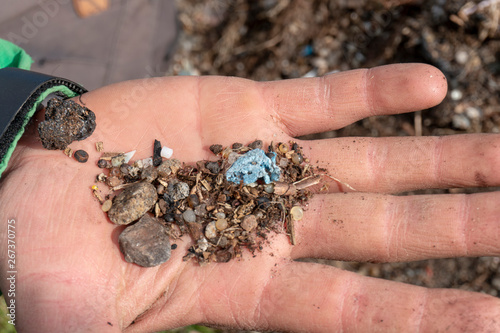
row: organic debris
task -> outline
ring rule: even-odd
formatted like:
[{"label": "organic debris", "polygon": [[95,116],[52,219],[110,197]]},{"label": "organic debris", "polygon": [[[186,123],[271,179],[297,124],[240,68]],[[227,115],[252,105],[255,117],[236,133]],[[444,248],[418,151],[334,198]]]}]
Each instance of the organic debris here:
[{"label": "organic debris", "polygon": [[[320,183],[321,176],[315,174],[315,170],[304,157],[302,149],[296,142],[271,144],[265,153],[260,139],[246,146],[237,142],[229,147],[214,144],[210,148],[219,159],[215,161],[202,160],[193,165],[186,165],[175,159],[158,160],[161,144],[155,139],[153,158],[125,163],[122,153],[103,153],[97,166],[109,170],[107,174],[101,173],[95,180],[105,183],[114,191],[124,189],[112,199],[101,201],[102,209],[113,223],[120,225],[130,225],[123,231],[125,242],[120,241],[120,248],[127,260],[146,267],[162,263],[165,259],[144,261],[134,258],[153,258],[152,253],[163,253],[165,243],[151,236],[155,243],[149,244],[147,230],[162,227],[170,237],[177,238],[188,233],[194,242],[183,260],[195,259],[201,264],[212,262],[225,262],[241,256],[244,247],[252,252],[263,249],[269,231],[289,233],[292,244],[294,244],[293,223],[303,218],[303,208],[312,194],[310,187]],[[148,220],[148,228],[142,226],[144,218]],[[130,232],[131,227],[141,231]]]},{"label": "organic debris", "polygon": [[88,137],[92,134],[96,127],[95,114],[90,110],[70,100],[62,100],[55,97],[48,101],[45,113],[45,120],[38,125],[38,130],[43,147],[50,150],[65,150],[71,142],[76,140],[80,141]]}]

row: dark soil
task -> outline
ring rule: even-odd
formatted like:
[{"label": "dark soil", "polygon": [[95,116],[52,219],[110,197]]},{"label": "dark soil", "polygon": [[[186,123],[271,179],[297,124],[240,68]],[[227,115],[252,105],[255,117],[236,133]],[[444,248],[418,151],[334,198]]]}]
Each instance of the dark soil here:
[{"label": "dark soil", "polygon": [[[449,86],[448,96],[440,105],[429,110],[405,115],[372,117],[338,130],[305,137],[309,139],[351,136],[393,136],[444,135],[464,133],[500,133],[500,100],[499,96],[500,50],[500,32],[499,28],[500,4],[495,1],[451,1],[439,0],[400,5],[403,1],[372,1],[366,0],[344,1],[298,0],[240,0],[232,1],[210,0],[202,2],[191,0],[177,0],[183,29],[169,74],[210,74],[236,76],[263,81],[322,75],[326,73],[403,62],[421,62],[434,65],[445,73]],[[332,265],[357,272],[361,274],[430,287],[447,287],[478,291],[500,297],[500,257],[432,260],[409,263],[377,264],[327,261]],[[445,193],[449,191],[428,191],[425,193]],[[452,189],[454,193],[472,190]]]},{"label": "dark soil", "polygon": [[38,129],[41,141],[44,148],[52,150],[63,150],[67,148],[70,143],[76,140],[80,141],[86,138],[92,134],[96,127],[95,114],[90,110],[70,100],[65,100],[53,98],[48,101],[45,111],[45,120],[39,124]]}]

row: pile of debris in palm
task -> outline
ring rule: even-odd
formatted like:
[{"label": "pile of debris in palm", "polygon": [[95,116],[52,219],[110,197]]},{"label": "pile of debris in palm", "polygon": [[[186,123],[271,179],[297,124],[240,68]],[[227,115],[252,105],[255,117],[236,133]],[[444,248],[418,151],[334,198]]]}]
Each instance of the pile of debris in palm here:
[{"label": "pile of debris in palm", "polygon": [[321,177],[304,156],[302,149],[296,142],[271,144],[264,151],[262,141],[257,140],[247,145],[235,143],[230,147],[211,145],[210,150],[219,158],[214,161],[200,160],[194,165],[187,165],[172,157],[172,150],[155,140],[153,157],[131,162],[132,153],[103,153],[97,165],[108,172],[97,175],[97,181],[107,184],[113,192],[102,199],[98,186],[93,186],[94,193],[102,205],[102,209],[113,223],[127,226],[119,237],[120,249],[128,262],[132,262],[144,267],[156,266],[170,259],[171,250],[170,239],[177,239],[185,234],[190,234],[193,243],[183,260],[194,258],[201,264],[212,262],[225,262],[242,256],[242,249],[247,248],[253,253],[263,248],[268,240],[268,232],[287,233],[294,245],[293,222],[302,219],[304,207],[312,194],[311,187],[320,183]]}]

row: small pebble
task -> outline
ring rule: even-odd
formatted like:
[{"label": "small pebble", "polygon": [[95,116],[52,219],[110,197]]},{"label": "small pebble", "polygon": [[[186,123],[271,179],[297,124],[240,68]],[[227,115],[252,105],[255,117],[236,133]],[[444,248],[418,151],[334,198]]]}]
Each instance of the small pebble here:
[{"label": "small pebble", "polygon": [[462,114],[455,114],[452,118],[452,124],[456,129],[465,130],[469,129],[471,125],[469,118]]},{"label": "small pebble", "polygon": [[106,180],[106,184],[111,187],[114,187],[122,184],[124,182],[121,179],[115,176],[111,176],[113,177],[108,177]]},{"label": "small pebble", "polygon": [[193,208],[199,205],[200,203],[200,201],[197,195],[196,194],[192,194],[188,196],[187,201],[190,208]]},{"label": "small pebble", "polygon": [[297,221],[302,219],[303,217],[303,210],[302,208],[298,206],[294,206],[290,211],[290,213],[293,219]]},{"label": "small pebble", "polygon": [[470,106],[465,109],[465,113],[468,118],[472,120],[476,120],[481,118],[481,110],[475,107]]},{"label": "small pebble", "polygon": [[288,152],[289,150],[289,146],[284,143],[280,143],[278,147],[279,151],[284,154]]},{"label": "small pebble", "polygon": [[206,251],[208,248],[209,244],[206,238],[204,236],[201,240],[200,238],[197,243],[201,251]]},{"label": "small pebble", "polygon": [[158,172],[157,169],[152,166],[149,167],[141,171],[141,179],[146,181],[150,183],[154,181],[158,176]]},{"label": "small pebble", "polygon": [[255,215],[250,214],[250,215],[245,216],[240,224],[243,229],[247,231],[251,231],[257,227],[257,220],[255,216]]},{"label": "small pebble", "polygon": [[171,246],[171,250],[175,250],[177,248],[177,244],[172,244]]},{"label": "small pebble", "polygon": [[101,141],[95,143],[97,152],[102,152],[104,150],[103,146],[103,142]]},{"label": "small pebble", "polygon": [[284,158],[281,158],[279,164],[280,167],[283,168],[287,167],[288,163],[288,159]]},{"label": "small pebble", "polygon": [[231,148],[236,150],[242,148],[243,146],[243,144],[241,143],[235,142],[237,143],[233,143]]},{"label": "small pebble", "polygon": [[174,174],[178,171],[181,166],[181,162],[179,160],[175,159],[170,159],[162,162],[162,163],[158,168],[157,167],[159,176],[165,178],[169,176],[170,174],[174,173]]},{"label": "small pebble", "polygon": [[182,213],[182,216],[185,222],[192,223],[196,222],[196,216],[193,210],[192,209],[188,209]]},{"label": "small pebble", "polygon": [[223,238],[222,236],[218,242],[218,245],[221,247],[226,247],[228,243],[228,241],[227,237],[223,236]]},{"label": "small pebble", "polygon": [[227,229],[228,225],[228,223],[226,219],[224,218],[218,218],[215,223],[216,229],[220,231]]},{"label": "small pebble", "polygon": [[116,167],[113,167],[110,169],[109,176],[114,177],[112,176],[116,177],[120,177],[122,176],[122,172],[121,172],[120,168]]},{"label": "small pebble", "polygon": [[217,230],[215,222],[209,222],[205,228],[205,237],[208,239],[213,239],[217,237]]},{"label": "small pebble", "polygon": [[218,219],[224,219],[226,218],[226,214],[223,212],[217,212],[216,214],[215,212],[215,217]]},{"label": "small pebble", "polygon": [[263,146],[263,142],[260,140],[255,140],[255,141],[249,144],[248,147],[252,149],[262,149]]},{"label": "small pebble", "polygon": [[207,212],[206,208],[206,204],[200,204],[194,208],[194,211],[196,215],[201,217],[205,217]]},{"label": "small pebble", "polygon": [[450,96],[452,100],[457,101],[461,99],[463,95],[461,91],[457,89],[453,89],[450,93]]},{"label": "small pebble", "polygon": [[119,236],[119,244],[121,252],[124,254],[125,260],[143,267],[152,267],[157,266],[169,260],[171,253],[171,247],[167,229],[155,219],[146,214],[135,224],[126,228]]},{"label": "small pebble", "polygon": [[218,144],[215,144],[211,145],[209,149],[210,149],[210,152],[211,150],[213,154],[217,155],[222,152],[223,148],[222,145]]},{"label": "small pebble", "polygon": [[214,174],[218,174],[220,171],[220,167],[218,162],[207,162],[205,167],[212,173]]},{"label": "small pebble", "polygon": [[119,194],[115,197],[111,208],[108,212],[109,219],[114,223],[120,225],[126,225],[138,219],[153,207],[158,198],[157,196],[156,189],[152,184],[145,182],[140,182],[127,187]]},{"label": "small pebble", "polygon": [[78,150],[74,152],[74,157],[78,162],[83,163],[87,162],[89,157],[88,153],[86,151],[82,150]]},{"label": "small pebble", "polygon": [[109,210],[112,206],[112,200],[109,199],[107,200],[103,203],[101,207],[103,212],[108,212]]},{"label": "small pebble", "polygon": [[189,186],[187,183],[183,182],[170,182],[167,187],[166,192],[164,196],[166,201],[176,201],[184,199],[188,197],[189,193]]},{"label": "small pebble", "polygon": [[291,157],[293,163],[297,165],[299,165],[303,162],[303,158],[301,154],[295,153],[293,153]]},{"label": "small pebble", "polygon": [[264,191],[267,193],[271,194],[274,193],[274,184],[272,183],[268,184],[267,183],[264,187]]},{"label": "small pebble", "polygon": [[111,167],[111,163],[108,161],[103,159],[99,159],[97,163],[98,167],[101,168],[107,168]]}]

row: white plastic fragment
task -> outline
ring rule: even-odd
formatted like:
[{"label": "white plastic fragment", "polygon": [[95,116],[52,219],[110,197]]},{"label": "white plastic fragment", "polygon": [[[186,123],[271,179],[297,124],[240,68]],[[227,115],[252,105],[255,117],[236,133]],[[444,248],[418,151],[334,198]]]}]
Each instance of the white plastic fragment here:
[{"label": "white plastic fragment", "polygon": [[163,146],[161,152],[161,157],[168,159],[169,158],[173,155],[173,149],[169,148],[165,146]]},{"label": "white plastic fragment", "polygon": [[125,158],[124,163],[128,163],[132,158],[136,152],[136,150],[134,150],[129,152],[128,152],[124,154]]}]

